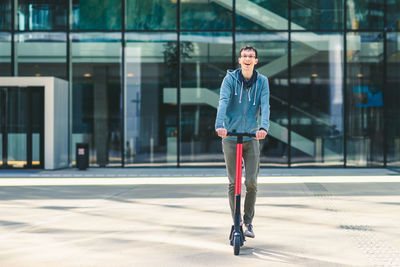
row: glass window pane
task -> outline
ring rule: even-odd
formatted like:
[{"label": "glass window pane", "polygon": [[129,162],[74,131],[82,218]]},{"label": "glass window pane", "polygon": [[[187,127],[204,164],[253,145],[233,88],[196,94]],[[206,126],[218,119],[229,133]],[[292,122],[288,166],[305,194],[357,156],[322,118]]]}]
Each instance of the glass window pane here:
[{"label": "glass window pane", "polygon": [[6,130],[2,128],[5,123],[3,120],[4,119],[3,117],[6,112],[5,107],[5,103],[6,93],[7,89],[5,88],[0,87],[0,167],[4,167],[2,166],[3,164],[3,131]]},{"label": "glass window pane", "polygon": [[32,164],[33,166],[37,165],[36,166],[40,165],[40,134],[36,133],[32,133]]},{"label": "glass window pane", "polygon": [[141,0],[127,0],[126,14],[127,24],[127,29],[134,30],[172,30],[176,29],[176,10],[177,2],[169,0],[149,0],[145,1]]},{"label": "glass window pane", "polygon": [[62,0],[18,0],[18,29],[22,31],[27,30],[65,30],[67,23],[67,5],[68,1]]},{"label": "glass window pane", "polygon": [[11,34],[9,33],[1,33],[0,31],[0,76],[10,76],[11,74]]},{"label": "glass window pane", "polygon": [[125,66],[126,84],[125,90],[124,137],[125,166],[133,166],[143,164],[152,164],[163,165],[170,164],[176,166],[177,162],[177,132],[178,126],[177,87],[178,60],[177,55],[177,35],[173,33],[127,33],[126,37],[127,41],[125,52],[126,58]]},{"label": "glass window pane", "polygon": [[181,20],[181,29],[188,30],[231,30],[232,26],[232,7],[233,5],[232,0],[217,0],[213,1],[181,1],[181,6],[180,8],[181,12],[180,16]]},{"label": "glass window pane", "polygon": [[241,30],[262,30],[266,29],[277,30],[288,30],[288,6],[287,1],[275,0],[250,0],[248,1],[236,1],[236,29]]},{"label": "glass window pane", "polygon": [[396,0],[387,0],[387,6],[388,4],[387,11],[387,27],[396,30],[400,30],[400,1]]},{"label": "glass window pane", "polygon": [[31,87],[27,90],[31,90],[32,104],[31,110],[31,114],[32,122],[31,120],[32,140],[32,145],[31,143],[32,151],[32,165],[35,166],[43,165],[45,163],[40,162],[41,146],[41,139],[42,131],[42,127],[44,127],[44,108],[42,104],[44,103],[44,87]]},{"label": "glass window pane", "polygon": [[386,120],[387,146],[388,150],[387,159],[387,166],[393,166],[400,167],[400,110],[399,106],[400,92],[400,81],[399,77],[400,69],[400,33],[388,33],[387,38],[387,81],[385,90],[385,94],[386,116],[387,114]]},{"label": "glass window pane", "polygon": [[11,0],[2,0],[0,3],[0,30],[11,30],[12,26],[11,21],[12,7]]},{"label": "glass window pane", "polygon": [[85,34],[71,33],[72,43],[72,58],[73,80],[72,105],[72,143],[71,152],[74,156],[76,143],[88,143],[90,154],[90,166],[121,166],[121,124],[120,120],[121,108],[121,80],[120,76],[121,66],[121,33],[83,33]]},{"label": "glass window pane", "polygon": [[347,38],[347,90],[346,94],[347,118],[347,166],[383,166],[383,103],[382,98],[383,76],[383,41],[380,33],[375,33],[348,33]]},{"label": "glass window pane", "polygon": [[121,29],[121,1],[105,0],[73,0],[73,22],[72,29],[77,30],[117,30]]},{"label": "glass window pane", "polygon": [[342,0],[327,0],[323,1],[319,0],[292,0],[292,9],[291,13],[292,17],[292,29],[299,30],[307,29],[308,30],[314,29],[323,30],[342,30],[343,13]]},{"label": "glass window pane", "polygon": [[215,133],[215,121],[221,83],[226,74],[226,70],[232,68],[232,37],[231,33],[210,33],[200,32],[198,33],[183,33],[181,36],[181,94],[182,116],[181,125],[182,129],[181,138],[181,162],[191,164],[195,163],[197,167],[201,163],[209,165],[223,165],[224,160],[223,158],[221,141]]},{"label": "glass window pane", "polygon": [[352,30],[365,29],[383,29],[384,23],[384,5],[385,1],[367,0],[347,0],[347,28]]},{"label": "glass window pane", "polygon": [[16,34],[18,73],[19,76],[54,76],[63,79],[67,79],[66,74],[67,67],[66,64],[66,33],[37,32],[35,33],[24,33]]},{"label": "glass window pane", "polygon": [[288,37],[288,33],[236,33],[236,63],[241,48],[245,45],[251,45],[257,49],[259,62],[256,66],[256,70],[260,73],[268,77],[270,89],[270,129],[266,141],[261,141],[262,146],[261,155],[261,165],[266,166],[287,166],[288,162],[288,151],[287,147],[288,141],[288,74],[288,62],[287,57]]},{"label": "glass window pane", "polygon": [[6,114],[7,118],[6,120],[7,122],[7,164],[13,167],[20,168],[24,167],[27,163],[27,126],[28,128],[27,119],[27,91],[23,88],[9,88],[7,97],[7,101],[8,101]]},{"label": "glass window pane", "polygon": [[292,66],[291,89],[292,98],[291,117],[291,159],[293,166],[314,165],[342,166],[344,161],[343,150],[343,88],[342,84],[343,78],[343,40],[341,34],[317,34],[310,32],[306,33],[292,33],[292,41],[291,62]]}]

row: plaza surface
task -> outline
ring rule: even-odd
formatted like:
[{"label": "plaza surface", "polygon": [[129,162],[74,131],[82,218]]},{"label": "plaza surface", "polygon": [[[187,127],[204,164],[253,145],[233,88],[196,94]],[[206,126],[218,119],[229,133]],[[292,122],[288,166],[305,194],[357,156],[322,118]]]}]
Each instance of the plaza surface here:
[{"label": "plaza surface", "polygon": [[209,168],[109,169],[93,168],[86,171],[71,169],[52,171],[0,170],[0,266],[266,266],[400,266],[400,172],[396,169],[261,169],[254,223],[255,239],[248,239],[238,256],[234,256],[228,239],[231,223],[227,195],[227,181],[224,168]]}]

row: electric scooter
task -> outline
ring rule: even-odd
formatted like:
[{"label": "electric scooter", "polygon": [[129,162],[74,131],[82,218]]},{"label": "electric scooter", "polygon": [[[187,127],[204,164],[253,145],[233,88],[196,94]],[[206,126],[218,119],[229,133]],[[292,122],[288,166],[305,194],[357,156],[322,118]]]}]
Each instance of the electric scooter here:
[{"label": "electric scooter", "polygon": [[237,136],[236,157],[236,163],[235,186],[235,202],[234,221],[234,225],[232,225],[231,232],[229,237],[230,241],[230,245],[234,247],[234,255],[239,255],[240,247],[244,245],[245,239],[243,228],[240,224],[241,212],[241,197],[242,171],[242,167],[243,137],[255,137],[255,134],[247,133],[228,132],[227,135],[230,136]]}]

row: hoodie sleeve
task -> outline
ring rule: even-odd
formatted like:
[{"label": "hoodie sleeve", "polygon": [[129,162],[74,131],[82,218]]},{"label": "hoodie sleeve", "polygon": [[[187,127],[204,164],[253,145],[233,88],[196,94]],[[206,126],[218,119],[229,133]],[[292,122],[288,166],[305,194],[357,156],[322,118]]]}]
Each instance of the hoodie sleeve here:
[{"label": "hoodie sleeve", "polygon": [[231,87],[231,83],[229,80],[228,73],[223,80],[221,85],[220,92],[220,96],[215,125],[215,129],[221,128],[225,128],[224,121],[228,104],[231,97],[232,92]]},{"label": "hoodie sleeve", "polygon": [[268,79],[266,79],[263,86],[261,94],[261,123],[260,128],[262,128],[266,130],[268,133],[269,129],[270,107],[269,100],[270,96]]}]

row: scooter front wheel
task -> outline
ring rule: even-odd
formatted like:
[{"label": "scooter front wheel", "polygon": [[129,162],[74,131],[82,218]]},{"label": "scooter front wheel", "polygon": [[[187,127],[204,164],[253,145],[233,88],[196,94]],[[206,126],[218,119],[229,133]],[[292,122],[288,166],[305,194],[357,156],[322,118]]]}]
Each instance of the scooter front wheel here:
[{"label": "scooter front wheel", "polygon": [[233,243],[234,247],[233,245],[234,249],[234,255],[239,255],[241,243],[241,239],[239,235],[235,235],[234,238],[233,242],[234,244]]}]

